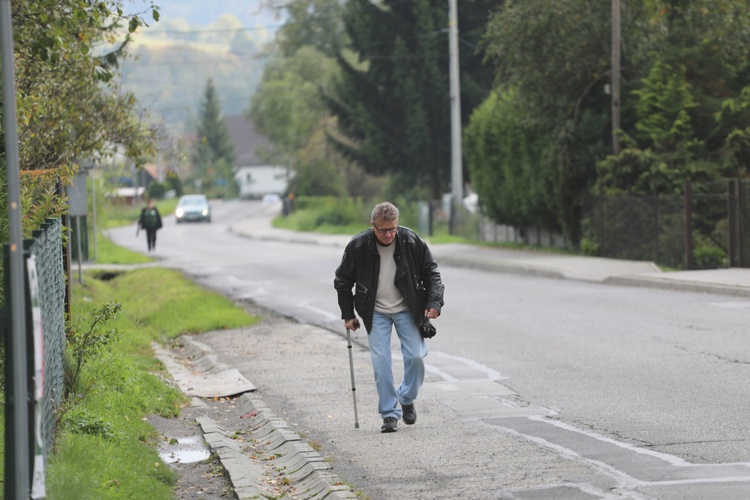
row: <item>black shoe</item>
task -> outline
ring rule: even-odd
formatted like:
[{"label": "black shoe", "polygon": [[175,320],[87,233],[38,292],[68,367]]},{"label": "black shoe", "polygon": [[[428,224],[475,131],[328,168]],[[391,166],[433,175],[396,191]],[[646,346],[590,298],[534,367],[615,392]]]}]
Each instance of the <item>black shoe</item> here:
[{"label": "black shoe", "polygon": [[415,423],[417,419],[417,413],[414,404],[405,405],[401,404],[403,413],[402,417],[404,422],[408,425],[411,425]]},{"label": "black shoe", "polygon": [[397,419],[394,417],[387,417],[383,419],[383,424],[381,427],[381,432],[386,433],[397,432]]}]

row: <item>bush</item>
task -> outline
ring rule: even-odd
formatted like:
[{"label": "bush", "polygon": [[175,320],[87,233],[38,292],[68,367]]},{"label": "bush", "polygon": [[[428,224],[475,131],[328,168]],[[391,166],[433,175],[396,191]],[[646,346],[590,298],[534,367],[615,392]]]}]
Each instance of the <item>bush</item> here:
[{"label": "bush", "polygon": [[184,190],[182,182],[180,178],[173,172],[168,173],[166,183],[168,184],[169,188],[174,190],[177,197],[184,195]]},{"label": "bush", "polygon": [[147,198],[155,200],[163,198],[166,192],[166,187],[161,182],[152,181],[147,188]]},{"label": "bush", "polygon": [[309,211],[315,214],[314,219],[313,228],[325,225],[345,225],[361,223],[367,223],[369,220],[369,213],[361,199],[357,199],[338,197],[317,197],[299,196],[294,199],[294,211]]},{"label": "bush", "polygon": [[580,246],[582,254],[588,256],[599,256],[599,246],[597,242],[587,237],[582,238]]},{"label": "bush", "polygon": [[693,254],[693,265],[694,269],[709,269],[724,268],[728,267],[727,254],[721,249],[714,246],[702,246],[694,249]]}]

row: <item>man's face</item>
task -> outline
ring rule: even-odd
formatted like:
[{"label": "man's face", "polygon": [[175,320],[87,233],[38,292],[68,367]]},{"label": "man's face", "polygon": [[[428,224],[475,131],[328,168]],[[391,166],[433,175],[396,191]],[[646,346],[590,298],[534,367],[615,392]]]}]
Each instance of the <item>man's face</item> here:
[{"label": "man's face", "polygon": [[386,221],[379,219],[373,223],[373,230],[377,239],[382,245],[387,246],[391,244],[394,240],[398,226],[398,219],[391,221]]}]

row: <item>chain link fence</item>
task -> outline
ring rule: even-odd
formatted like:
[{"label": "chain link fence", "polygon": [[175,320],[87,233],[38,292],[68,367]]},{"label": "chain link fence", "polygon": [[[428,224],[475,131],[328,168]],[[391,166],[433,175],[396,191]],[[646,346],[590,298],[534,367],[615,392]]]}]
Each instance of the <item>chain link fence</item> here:
[{"label": "chain link fence", "polygon": [[[661,266],[674,269],[709,269],[750,266],[750,181],[738,179],[725,179],[720,181],[693,185],[686,182],[683,195],[667,196],[593,196],[585,201],[583,210],[581,252],[587,255],[630,260],[652,261]],[[521,244],[562,248],[571,248],[560,233],[533,227],[515,227],[497,224],[477,210],[471,211],[461,204],[451,205],[449,199],[418,203],[418,220],[416,227],[420,234],[431,237],[454,236],[480,242]]]},{"label": "chain link fence", "polygon": [[[28,277],[29,258],[34,255],[38,284],[35,288],[39,300],[32,300],[29,280],[25,279],[26,317],[28,395],[17,395],[6,393],[6,424],[12,420],[14,402],[27,401],[29,406],[29,436],[14,436],[12,425],[6,425],[6,452],[5,475],[7,484],[17,466],[13,454],[7,453],[7,449],[15,449],[14,440],[28,439],[30,451],[42,444],[45,461],[53,448],[56,425],[56,412],[62,400],[64,385],[64,359],[66,340],[65,326],[66,290],[61,219],[48,219],[44,225],[33,233],[33,238],[24,240],[24,271]],[[43,395],[39,403],[41,407],[35,409],[34,384],[35,363],[34,324],[32,308],[35,304],[39,307],[43,334],[42,353],[43,378]],[[11,293],[10,272],[5,272],[6,303],[4,309],[5,367],[11,365],[7,357],[12,351],[12,342],[9,310],[12,299]],[[4,248],[4,267],[9,270],[10,252],[7,244]],[[12,374],[6,370],[6,391],[13,387]],[[35,438],[35,429],[39,433],[40,443]],[[33,455],[28,466],[33,467]]]},{"label": "chain link fence", "polygon": [[593,197],[588,201],[584,219],[584,239],[581,246],[584,253],[605,257],[638,260],[649,260],[663,266],[678,269],[706,269],[736,267],[750,267],[750,208],[747,203],[750,182],[736,179],[729,179],[715,182],[696,185],[686,184],[683,196],[607,196]]},{"label": "chain link fence", "polygon": [[421,235],[434,237],[453,236],[473,241],[492,243],[503,243],[554,247],[561,248],[566,248],[565,240],[559,232],[550,231],[535,227],[515,227],[496,223],[491,219],[482,214],[478,206],[471,210],[462,204],[456,204],[451,207],[450,200],[434,200],[427,202],[418,203],[419,218],[416,228]]}]

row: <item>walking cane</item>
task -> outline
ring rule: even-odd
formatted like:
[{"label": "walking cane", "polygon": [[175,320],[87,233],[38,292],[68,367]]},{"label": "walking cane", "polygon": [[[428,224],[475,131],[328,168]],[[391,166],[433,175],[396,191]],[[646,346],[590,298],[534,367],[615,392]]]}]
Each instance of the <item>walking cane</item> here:
[{"label": "walking cane", "polygon": [[357,409],[357,403],[355,383],[354,374],[353,362],[352,347],[350,335],[350,331],[347,327],[347,344],[349,356],[350,370],[352,386],[352,394],[353,398],[354,410],[355,428],[359,428],[358,416]]}]

